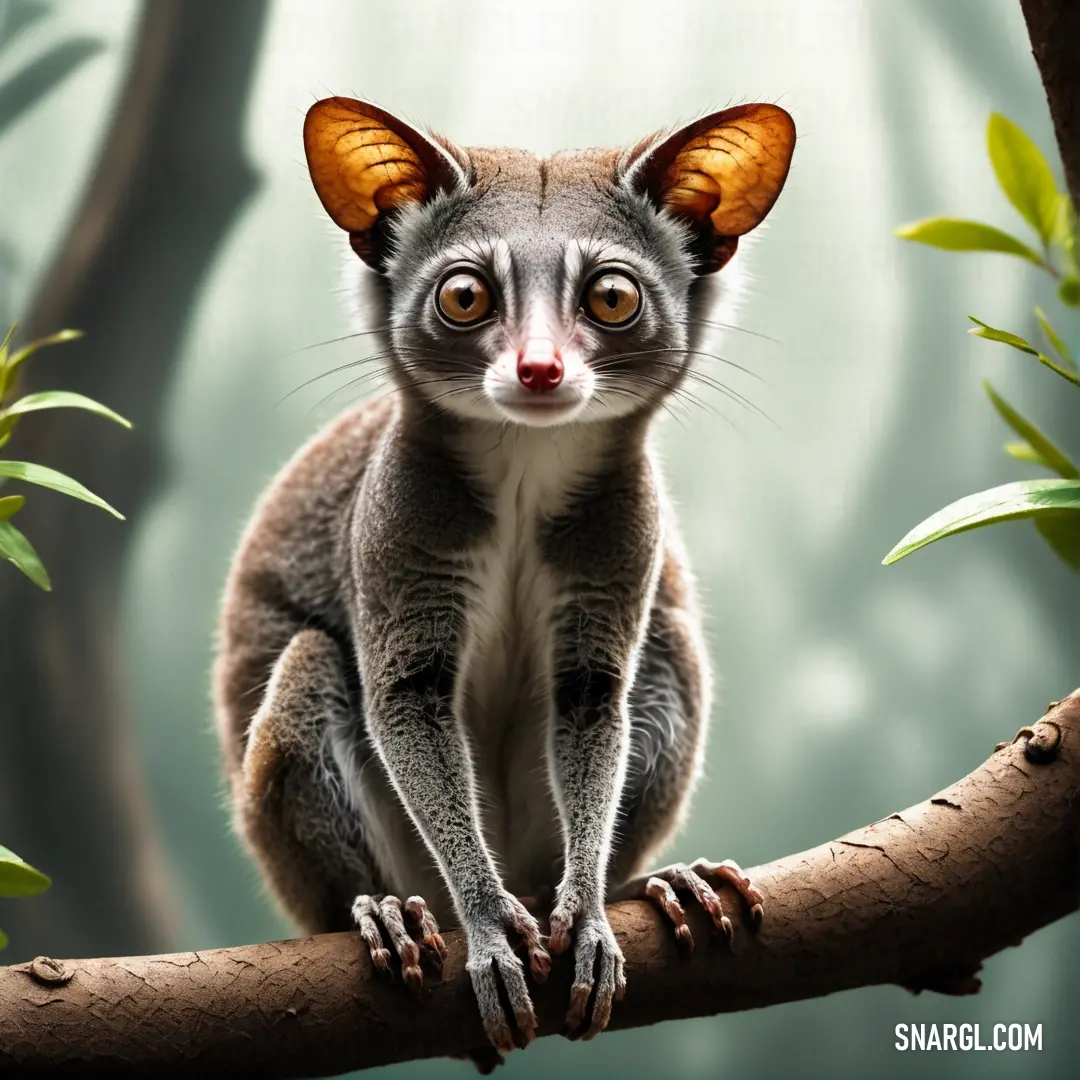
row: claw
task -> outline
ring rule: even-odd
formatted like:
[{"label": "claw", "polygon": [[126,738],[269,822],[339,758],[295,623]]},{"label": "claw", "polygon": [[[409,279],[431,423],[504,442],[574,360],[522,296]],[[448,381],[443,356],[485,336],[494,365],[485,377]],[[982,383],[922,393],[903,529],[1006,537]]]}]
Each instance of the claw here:
[{"label": "claw", "polygon": [[530,1006],[530,1010],[519,1010],[515,1012],[515,1020],[520,1034],[522,1038],[522,1047],[526,1046],[533,1041],[536,1035],[537,1027],[536,1019]]},{"label": "claw", "polygon": [[424,955],[439,969],[447,950],[438,931],[438,926],[422,898],[413,896],[403,905],[397,897],[390,895],[379,898],[360,894],[353,903],[352,912],[376,968],[390,974],[390,950],[386,948],[385,934],[401,962],[402,976],[407,987],[416,995],[423,990],[423,974],[420,966],[421,948],[406,929],[405,918],[416,924],[424,936],[422,944]]},{"label": "claw", "polygon": [[548,940],[548,948],[552,954],[561,954],[569,948],[571,939],[570,934],[573,920],[553,913],[549,921],[550,929]]},{"label": "claw", "polygon": [[521,939],[527,950],[531,973],[538,983],[544,982],[550,973],[551,962],[549,952],[544,946],[539,927],[535,919],[520,901],[515,901],[521,908],[513,913],[510,923],[512,929]]},{"label": "claw", "polygon": [[[760,928],[764,918],[763,897],[737,864],[729,860],[715,864],[706,859],[698,859],[692,865],[676,864],[657,871],[645,881],[644,887],[638,895],[653,900],[671,921],[678,943],[690,952],[694,945],[691,932],[686,920],[685,910],[679,900],[676,890],[691,894],[698,903],[709,915],[716,929],[723,934],[729,945],[734,939],[734,925],[724,911],[723,904],[713,885],[728,884],[737,892],[747,906],[751,924],[754,929]],[[632,883],[628,888],[641,888],[640,883]]]},{"label": "claw", "polygon": [[571,990],[570,1004],[562,1032],[568,1038],[580,1037],[577,1034],[584,1022],[589,999],[592,989],[591,984],[581,984],[575,983]]},{"label": "claw", "polygon": [[[483,943],[472,946],[466,967],[471,980],[486,1034],[493,1045],[500,1051],[508,1053],[517,1046],[525,1047],[536,1037],[537,1021],[525,982],[521,962],[511,949],[507,940]],[[500,979],[515,1020],[518,1036],[516,1042],[507,1021],[499,991]]]},{"label": "claw", "polygon": [[550,973],[551,967],[551,962],[550,955],[545,951],[541,949],[535,953],[530,953],[530,970],[536,982],[541,984],[546,981]]},{"label": "claw", "polygon": [[368,948],[373,962],[377,969],[388,973],[390,953],[385,947],[377,920],[378,912],[378,903],[372,896],[361,895],[355,899],[352,909],[353,917]]},{"label": "claw", "polygon": [[667,881],[658,876],[650,877],[645,888],[645,896],[655,901],[672,922],[677,940],[689,953],[693,951],[694,943],[691,931],[686,921],[685,912],[672,887]]},{"label": "claw", "polygon": [[620,992],[625,990],[625,979],[622,974],[623,959],[620,953],[613,953],[606,948],[603,953],[591,1025],[583,1037],[587,1042],[606,1029],[610,1020],[613,1002],[619,998]]},{"label": "claw", "polygon": [[412,896],[404,903],[404,913],[418,929],[422,936],[421,947],[425,957],[431,965],[440,971],[447,955],[447,949],[439,930],[438,925],[422,897]]},{"label": "claw", "polygon": [[[575,951],[575,976],[562,1035],[573,1040],[593,1038],[608,1027],[614,1000],[620,1000],[625,991],[624,963],[622,955],[604,912],[600,911],[578,917]],[[567,916],[560,913],[553,921],[563,931]],[[591,1021],[589,1017],[589,1000],[593,1001]],[[599,956],[599,970],[594,977]],[[571,909],[575,906],[571,902],[566,908]]]}]

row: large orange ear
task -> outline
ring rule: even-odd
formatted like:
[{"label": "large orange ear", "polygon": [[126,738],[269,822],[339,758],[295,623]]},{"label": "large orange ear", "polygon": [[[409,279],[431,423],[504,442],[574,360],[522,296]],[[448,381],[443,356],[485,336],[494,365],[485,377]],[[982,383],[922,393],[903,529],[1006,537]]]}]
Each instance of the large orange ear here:
[{"label": "large orange ear", "polygon": [[697,272],[703,274],[718,270],[735,253],[738,237],[754,229],[768,215],[786,180],[795,143],[795,125],[790,115],[783,108],[768,104],[749,104],[718,112],[697,121],[654,144],[641,143],[625,158],[626,179],[638,190],[648,193],[656,203],[693,224],[699,239]]},{"label": "large orange ear", "polygon": [[304,144],[311,178],[317,194],[331,219],[350,234],[350,241],[357,254],[376,269],[383,269],[383,239],[387,214],[405,205],[424,202],[439,190],[451,190],[465,181],[463,169],[444,147],[378,107],[349,98],[333,97],[319,101],[308,110],[304,126]]}]

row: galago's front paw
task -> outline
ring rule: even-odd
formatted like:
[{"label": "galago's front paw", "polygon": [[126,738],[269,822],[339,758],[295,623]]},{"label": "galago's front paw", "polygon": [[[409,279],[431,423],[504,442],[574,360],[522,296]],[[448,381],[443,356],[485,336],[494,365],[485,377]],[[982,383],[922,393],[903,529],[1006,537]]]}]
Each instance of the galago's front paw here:
[{"label": "galago's front paw", "polygon": [[[552,952],[559,953],[569,948],[571,931],[575,929],[575,976],[563,1034],[570,1038],[591,1039],[605,1029],[609,1023],[613,1002],[622,999],[625,992],[624,959],[601,905],[585,905],[576,899],[564,898],[559,900],[550,918],[549,946]],[[590,1023],[586,1026],[588,1004],[594,989],[596,995]],[[595,973],[599,957],[599,973]]]},{"label": "galago's front paw", "polygon": [[[504,1053],[528,1045],[536,1035],[536,1018],[526,984],[523,964],[511,945],[509,935],[514,934],[526,948],[531,973],[537,982],[543,982],[550,971],[550,957],[542,943],[540,929],[535,919],[516,898],[506,894],[496,903],[496,909],[487,917],[466,928],[468,940],[468,957],[466,965],[478,1004],[485,1031],[493,1046]],[[499,991],[500,981],[511,1010],[517,1033],[516,1037],[504,1010]]]}]

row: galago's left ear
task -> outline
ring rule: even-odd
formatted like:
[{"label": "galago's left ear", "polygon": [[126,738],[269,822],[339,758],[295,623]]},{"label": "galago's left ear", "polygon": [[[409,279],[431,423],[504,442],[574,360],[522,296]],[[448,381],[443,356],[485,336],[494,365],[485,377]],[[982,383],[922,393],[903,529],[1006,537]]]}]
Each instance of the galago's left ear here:
[{"label": "galago's left ear", "polygon": [[412,204],[423,204],[441,191],[449,192],[467,183],[459,152],[448,141],[437,142],[376,105],[347,98],[333,97],[319,101],[308,110],[304,125],[304,145],[312,182],[324,207],[334,223],[349,233],[352,247],[363,260],[380,272],[385,268],[387,222],[394,212]]},{"label": "galago's left ear", "polygon": [[695,233],[696,272],[703,275],[720,269],[735,252],[739,237],[755,228],[766,216],[782,190],[789,169],[795,141],[795,125],[788,112],[772,104],[748,104],[709,115],[658,141],[648,140],[628,152],[622,163],[624,182],[691,225]]}]

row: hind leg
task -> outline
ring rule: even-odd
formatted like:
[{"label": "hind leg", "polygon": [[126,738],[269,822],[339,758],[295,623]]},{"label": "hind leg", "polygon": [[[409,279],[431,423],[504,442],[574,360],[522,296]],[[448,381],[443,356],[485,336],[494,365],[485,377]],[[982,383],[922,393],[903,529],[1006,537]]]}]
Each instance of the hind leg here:
[{"label": "hind leg", "polygon": [[[329,636],[315,629],[298,632],[276,662],[263,702],[249,728],[240,775],[233,780],[238,829],[261,864],[273,893],[293,919],[308,932],[314,933],[358,927],[379,970],[389,971],[387,942],[400,959],[405,982],[414,990],[422,986],[420,955],[439,968],[446,951],[434,918],[419,895],[403,901],[390,895],[364,837],[363,819],[348,797],[348,786],[330,749],[335,726],[356,728],[360,722],[349,693],[341,649]],[[358,777],[365,764],[363,740],[353,740],[349,769]]]}]

